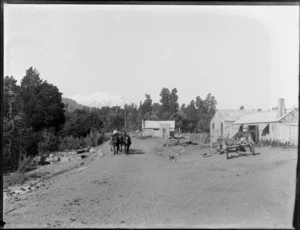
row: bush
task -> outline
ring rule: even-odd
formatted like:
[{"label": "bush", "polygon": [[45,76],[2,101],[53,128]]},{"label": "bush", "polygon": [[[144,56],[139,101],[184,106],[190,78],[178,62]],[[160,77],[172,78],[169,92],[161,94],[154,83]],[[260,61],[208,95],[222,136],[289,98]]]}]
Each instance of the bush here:
[{"label": "bush", "polygon": [[61,141],[59,145],[59,147],[60,151],[76,149],[80,148],[81,144],[80,145],[80,140],[79,138],[75,138],[72,136],[68,136],[70,137],[64,137]]},{"label": "bush", "polygon": [[258,144],[258,146],[271,146],[275,147],[290,148],[297,148],[297,146],[287,141],[288,142],[281,142],[277,140],[272,140],[266,139],[268,140],[261,140]]},{"label": "bush", "polygon": [[102,133],[96,132],[91,131],[89,135],[86,137],[85,138],[85,144],[87,144],[89,146],[95,147],[103,143],[104,139],[104,135]]},{"label": "bush", "polygon": [[32,160],[33,158],[32,157],[28,157],[24,156],[20,159],[17,171],[19,173],[24,173],[29,171],[33,169],[32,166]]},{"label": "bush", "polygon": [[83,138],[79,138],[71,136],[62,138],[59,145],[59,149],[60,151],[76,149],[83,148],[90,146],[95,147],[101,144],[102,144],[105,139],[103,134],[98,132],[99,131],[93,132],[91,131],[89,135]]},{"label": "bush", "polygon": [[38,143],[38,147],[39,153],[46,153],[56,151],[58,150],[59,140],[59,138],[57,138],[52,130],[43,130],[42,135],[42,140]]}]

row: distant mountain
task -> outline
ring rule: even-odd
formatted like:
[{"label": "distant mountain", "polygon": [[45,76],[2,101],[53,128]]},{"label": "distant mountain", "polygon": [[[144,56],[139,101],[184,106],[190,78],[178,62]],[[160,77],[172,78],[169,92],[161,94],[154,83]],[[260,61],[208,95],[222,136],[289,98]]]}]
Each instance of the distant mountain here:
[{"label": "distant mountain", "polygon": [[127,99],[123,97],[106,92],[102,92],[104,93],[95,93],[93,94],[88,96],[78,95],[73,96],[71,99],[75,100],[76,102],[85,106],[99,108],[107,106],[108,107],[112,107],[117,106],[124,107],[125,104],[131,104],[131,102]]},{"label": "distant mountain", "polygon": [[83,109],[84,106],[80,104],[78,104],[75,100],[68,98],[62,98],[62,101],[65,105],[68,104],[67,109],[67,110],[71,112],[77,109]]}]

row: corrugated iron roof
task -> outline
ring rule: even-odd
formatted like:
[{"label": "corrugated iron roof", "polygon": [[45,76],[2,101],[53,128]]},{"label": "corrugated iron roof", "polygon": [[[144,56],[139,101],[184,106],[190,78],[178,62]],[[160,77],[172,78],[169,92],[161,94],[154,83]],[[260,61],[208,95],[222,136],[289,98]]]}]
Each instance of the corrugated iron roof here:
[{"label": "corrugated iron roof", "polygon": [[258,112],[251,114],[247,114],[243,116],[234,123],[235,124],[245,124],[258,123],[262,123],[277,122],[279,121],[289,113],[295,109],[287,109],[286,113],[281,117],[277,117],[277,110],[266,111]]},{"label": "corrugated iron roof", "polygon": [[300,124],[296,123],[281,123],[284,124],[294,126],[298,126]]},{"label": "corrugated iron roof", "polygon": [[225,121],[234,121],[238,120],[238,119],[246,114],[250,114],[257,113],[257,111],[253,110],[237,110],[225,109],[221,109],[219,110],[218,110],[223,118],[224,118]]},{"label": "corrugated iron roof", "polygon": [[160,124],[169,124],[170,126],[170,128],[175,128],[175,123],[174,119],[173,121],[153,121],[145,120],[144,122],[145,128],[159,128],[160,126]]}]

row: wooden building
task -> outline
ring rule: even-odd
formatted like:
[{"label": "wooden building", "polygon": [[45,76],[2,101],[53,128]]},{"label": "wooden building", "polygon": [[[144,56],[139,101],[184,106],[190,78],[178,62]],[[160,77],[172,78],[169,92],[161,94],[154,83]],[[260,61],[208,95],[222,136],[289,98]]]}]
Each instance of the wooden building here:
[{"label": "wooden building", "polygon": [[223,109],[219,109],[221,110],[217,110],[210,123],[210,136],[211,142],[215,142],[220,137],[232,138],[239,130],[240,125],[234,125],[235,120],[236,121],[243,116],[247,114],[252,114],[257,112],[253,110],[237,110]]},{"label": "wooden building", "polygon": [[253,141],[257,143],[261,140],[275,140],[284,143],[289,142],[293,144],[298,145],[298,122],[299,112],[297,108],[291,109],[285,109],[284,99],[280,98],[278,102],[278,109],[269,111],[241,110],[218,110],[212,119],[210,123],[210,130],[211,142],[217,141],[218,137],[222,137],[231,138],[239,131],[245,131],[245,128],[251,132]]},{"label": "wooden building", "polygon": [[142,124],[143,136],[149,136],[165,138],[169,138],[170,136],[174,136],[175,122],[176,121],[156,121],[142,120]]},{"label": "wooden building", "polygon": [[233,124],[240,126],[240,129],[245,126],[247,126],[249,130],[253,130],[255,135],[254,136],[255,142],[259,142],[261,140],[265,140],[278,141],[282,143],[290,142],[295,145],[298,145],[298,126],[299,112],[297,108],[291,109],[285,109],[284,100],[281,98],[278,103],[278,109],[276,110],[260,112],[253,114],[245,115],[238,120]]}]

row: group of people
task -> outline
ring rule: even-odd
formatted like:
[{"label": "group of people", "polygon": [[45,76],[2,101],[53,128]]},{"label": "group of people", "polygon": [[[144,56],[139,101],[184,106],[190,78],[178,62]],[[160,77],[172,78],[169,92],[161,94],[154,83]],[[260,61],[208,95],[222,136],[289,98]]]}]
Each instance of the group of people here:
[{"label": "group of people", "polygon": [[124,146],[125,152],[125,154],[129,154],[129,148],[131,144],[131,139],[129,135],[127,134],[126,130],[123,130],[123,133],[119,133],[118,129],[114,130],[112,136],[111,134],[111,139],[110,143],[111,147],[111,151],[114,151],[114,154],[118,154],[119,148],[121,152],[122,150],[122,146]]}]

